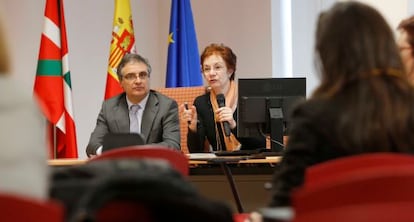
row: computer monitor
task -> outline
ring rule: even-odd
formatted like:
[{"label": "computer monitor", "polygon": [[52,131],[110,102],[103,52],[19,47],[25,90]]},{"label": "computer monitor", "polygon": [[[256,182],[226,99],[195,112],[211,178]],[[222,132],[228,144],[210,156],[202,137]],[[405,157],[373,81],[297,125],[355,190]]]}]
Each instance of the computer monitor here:
[{"label": "computer monitor", "polygon": [[277,152],[282,151],[284,147],[283,142],[283,136],[288,134],[289,126],[289,118],[292,107],[299,102],[305,100],[306,96],[306,78],[265,78],[261,79],[238,79],[238,109],[237,131],[238,137],[265,137],[269,134],[271,141],[271,150]]}]

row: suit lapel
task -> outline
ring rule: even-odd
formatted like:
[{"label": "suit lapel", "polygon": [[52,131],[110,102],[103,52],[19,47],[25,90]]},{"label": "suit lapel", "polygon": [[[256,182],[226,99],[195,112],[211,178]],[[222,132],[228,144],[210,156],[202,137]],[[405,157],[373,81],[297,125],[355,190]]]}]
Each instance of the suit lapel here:
[{"label": "suit lapel", "polygon": [[155,93],[151,92],[150,93],[144,112],[142,117],[141,132],[141,133],[144,138],[144,139],[148,144],[148,137],[152,128],[153,124],[155,118],[159,108],[158,103],[158,98],[153,94]]},{"label": "suit lapel", "polygon": [[129,115],[128,106],[126,100],[126,96],[124,93],[119,99],[119,100],[116,106],[114,106],[114,112],[113,112],[115,116],[116,122],[119,132],[125,133],[129,133],[130,128],[129,124]]}]

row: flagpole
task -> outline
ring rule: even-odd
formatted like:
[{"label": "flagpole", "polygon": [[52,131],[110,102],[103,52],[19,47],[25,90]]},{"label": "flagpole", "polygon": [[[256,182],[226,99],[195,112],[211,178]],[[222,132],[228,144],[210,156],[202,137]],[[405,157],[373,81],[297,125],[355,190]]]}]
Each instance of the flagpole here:
[{"label": "flagpole", "polygon": [[57,159],[57,138],[56,134],[57,134],[56,126],[53,124],[52,123],[53,129],[53,148],[52,146],[53,152],[53,159]]},{"label": "flagpole", "polygon": [[56,132],[57,134],[56,127],[53,123],[48,120],[46,120],[46,134],[47,132],[46,138],[49,156],[49,159],[57,159],[57,139]]}]

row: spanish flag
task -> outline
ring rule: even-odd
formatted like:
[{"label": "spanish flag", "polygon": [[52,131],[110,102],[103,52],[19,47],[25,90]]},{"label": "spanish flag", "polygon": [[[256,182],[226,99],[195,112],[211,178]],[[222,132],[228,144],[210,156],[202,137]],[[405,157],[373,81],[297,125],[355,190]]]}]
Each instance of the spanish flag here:
[{"label": "spanish flag", "polygon": [[34,87],[34,93],[38,100],[43,113],[48,121],[48,143],[50,146],[50,158],[78,158],[76,136],[76,132],[74,120],[74,113],[72,107],[72,87],[69,68],[68,51],[64,14],[63,0],[47,0],[46,3],[44,17],[44,26],[41,39],[36,76]]},{"label": "spanish flag", "polygon": [[119,63],[123,56],[127,53],[135,53],[135,39],[134,35],[132,17],[129,0],[115,0],[115,5],[113,25],[109,59],[108,63],[107,78],[105,93],[105,99],[108,99],[123,92],[123,90],[119,84],[119,80],[116,73],[116,69]]}]

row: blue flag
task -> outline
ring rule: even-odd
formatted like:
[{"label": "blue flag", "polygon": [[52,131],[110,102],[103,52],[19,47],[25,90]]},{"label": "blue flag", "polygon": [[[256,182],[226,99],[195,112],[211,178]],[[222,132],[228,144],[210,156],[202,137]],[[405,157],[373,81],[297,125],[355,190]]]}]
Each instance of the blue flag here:
[{"label": "blue flag", "polygon": [[170,29],[168,40],[169,44],[168,51],[167,69],[166,82],[166,87],[176,87],[199,86],[203,84],[199,57],[198,46],[191,8],[190,0],[172,0],[171,8]]}]

